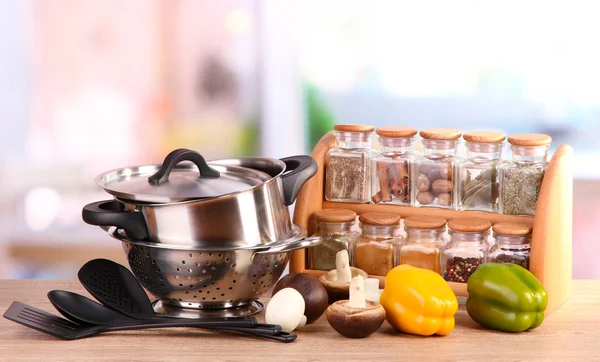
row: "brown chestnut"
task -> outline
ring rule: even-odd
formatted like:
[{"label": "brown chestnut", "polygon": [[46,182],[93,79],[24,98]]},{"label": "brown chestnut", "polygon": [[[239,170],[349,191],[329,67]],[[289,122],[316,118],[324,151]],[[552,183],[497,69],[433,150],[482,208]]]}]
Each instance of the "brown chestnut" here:
[{"label": "brown chestnut", "polygon": [[292,288],[298,291],[302,296],[305,302],[305,309],[304,314],[307,319],[307,324],[310,324],[316,321],[324,313],[328,306],[328,295],[327,291],[320,281],[314,276],[304,273],[290,273],[279,280],[272,291],[272,295],[274,295],[280,290],[286,288]]},{"label": "brown chestnut", "polygon": [[386,315],[385,309],[378,302],[365,301],[365,308],[353,308],[349,306],[349,300],[340,300],[329,306],[326,312],[327,319],[332,328],[345,337],[354,338],[364,338],[369,336],[379,329],[385,319]]}]

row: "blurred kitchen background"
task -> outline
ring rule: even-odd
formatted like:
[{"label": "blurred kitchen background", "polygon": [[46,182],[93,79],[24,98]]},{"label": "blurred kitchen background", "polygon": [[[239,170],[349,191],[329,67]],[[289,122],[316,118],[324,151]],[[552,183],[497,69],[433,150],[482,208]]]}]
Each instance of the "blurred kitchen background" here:
[{"label": "blurred kitchen background", "polygon": [[600,48],[595,45],[600,31],[596,1],[477,1],[233,0],[97,0],[2,0],[0,8],[0,278],[74,278],[79,267],[90,258],[106,257],[125,263],[122,247],[99,228],[82,223],[81,209],[86,203],[110,197],[94,184],[94,176],[109,169],[145,163],[159,163],[170,150],[180,147],[194,148],[210,159],[248,155],[279,157],[310,152],[320,137],[337,123],[368,123],[376,126],[402,124],[419,127],[448,126],[464,130],[495,129],[508,133],[543,132],[553,136],[552,151],[565,142],[575,148],[574,265],[574,278],[600,278],[596,239],[600,232],[600,122]]}]

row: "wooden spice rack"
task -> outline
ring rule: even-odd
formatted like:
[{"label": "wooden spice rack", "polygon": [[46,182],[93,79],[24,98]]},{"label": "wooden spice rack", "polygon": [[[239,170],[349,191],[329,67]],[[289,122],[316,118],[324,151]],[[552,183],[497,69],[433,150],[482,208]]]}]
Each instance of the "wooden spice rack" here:
[{"label": "wooden spice rack", "polygon": [[[557,308],[570,298],[572,279],[572,209],[573,189],[572,167],[573,149],[568,145],[561,145],[552,157],[542,183],[535,216],[524,216],[506,215],[472,211],[462,211],[433,208],[422,208],[393,205],[343,203],[339,202],[329,202],[324,199],[325,177],[325,158],[327,151],[335,145],[334,132],[330,131],[321,138],[311,154],[318,164],[318,172],[303,187],[296,201],[294,212],[294,223],[307,231],[309,235],[314,233],[315,225],[312,215],[316,211],[329,208],[341,208],[354,210],[358,215],[368,211],[383,211],[399,213],[403,218],[414,215],[440,216],[449,219],[459,217],[477,217],[489,220],[493,223],[504,222],[533,221],[530,261],[530,271],[541,281],[548,293],[548,306],[546,311],[549,313]],[[292,253],[290,261],[290,272],[302,272],[317,276],[323,275],[326,271],[306,269],[306,248]],[[457,296],[467,296],[466,283],[448,282]],[[380,280],[380,287],[384,287],[385,276],[369,275]]]}]

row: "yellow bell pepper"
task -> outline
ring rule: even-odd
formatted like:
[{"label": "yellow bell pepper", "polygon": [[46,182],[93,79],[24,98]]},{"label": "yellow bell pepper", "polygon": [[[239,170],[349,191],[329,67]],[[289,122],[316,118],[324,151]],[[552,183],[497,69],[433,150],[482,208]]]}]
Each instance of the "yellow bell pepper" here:
[{"label": "yellow bell pepper", "polygon": [[427,269],[419,268],[403,264],[393,268],[386,276],[385,287],[380,297],[380,304],[385,308],[387,322],[400,332],[427,336],[435,334],[440,335],[447,335],[454,329],[455,323],[454,317],[458,308],[458,300],[449,285],[439,274]]}]

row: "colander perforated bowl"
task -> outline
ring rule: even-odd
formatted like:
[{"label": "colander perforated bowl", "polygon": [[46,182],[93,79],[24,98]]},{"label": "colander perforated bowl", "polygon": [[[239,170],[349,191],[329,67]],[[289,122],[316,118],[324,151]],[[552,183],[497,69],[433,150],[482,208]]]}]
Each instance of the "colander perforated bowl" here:
[{"label": "colander perforated bowl", "polygon": [[245,248],[226,250],[202,250],[145,242],[140,242],[129,239],[118,229],[112,227],[109,234],[122,242],[131,270],[144,288],[166,305],[185,308],[210,309],[219,309],[245,306],[257,299],[276,283],[287,265],[291,251],[316,245],[321,242],[321,237],[307,238],[300,235],[292,239],[274,243],[269,247],[262,247],[257,249]]}]

